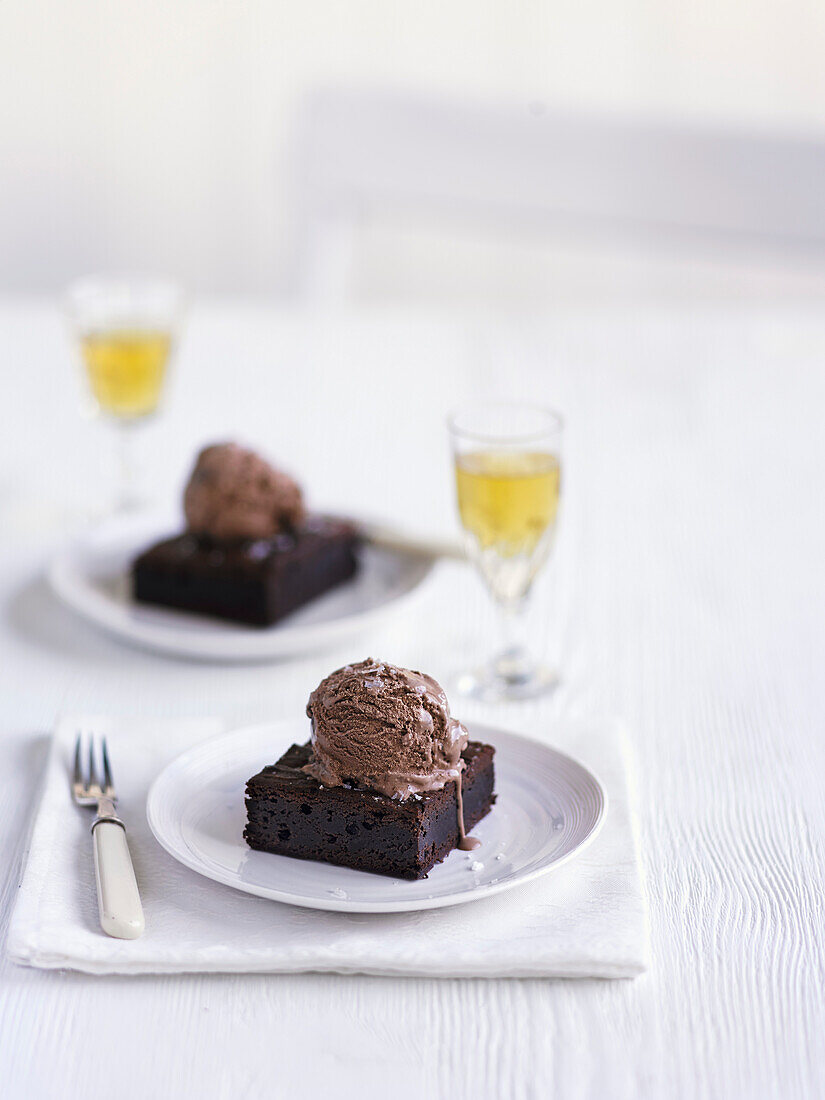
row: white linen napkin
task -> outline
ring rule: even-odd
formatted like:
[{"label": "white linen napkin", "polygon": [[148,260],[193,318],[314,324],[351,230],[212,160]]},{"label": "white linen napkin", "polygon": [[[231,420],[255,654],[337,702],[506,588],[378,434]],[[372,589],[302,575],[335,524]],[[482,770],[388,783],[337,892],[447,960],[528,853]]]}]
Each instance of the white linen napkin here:
[{"label": "white linen napkin", "polygon": [[[221,721],[158,721],[80,716],[60,720],[47,762],[43,797],[33,825],[29,853],[8,934],[7,952],[18,963],[47,968],[67,968],[91,973],[276,972],[318,971],[440,977],[633,977],[645,969],[648,957],[646,911],[627,775],[628,745],[622,727],[614,721],[590,722],[559,746],[593,768],[608,790],[609,812],[600,836],[579,857],[542,878],[487,899],[433,911],[378,915],[329,913],[290,906],[238,892],[200,876],[175,862],[152,838],[143,812],[149,786],[162,767],[182,750],[223,730]],[[69,771],[74,739],[79,728],[106,734],[146,916],[146,934],[135,942],[111,939],[99,929],[89,828],[92,815],[72,805],[69,789]]]}]

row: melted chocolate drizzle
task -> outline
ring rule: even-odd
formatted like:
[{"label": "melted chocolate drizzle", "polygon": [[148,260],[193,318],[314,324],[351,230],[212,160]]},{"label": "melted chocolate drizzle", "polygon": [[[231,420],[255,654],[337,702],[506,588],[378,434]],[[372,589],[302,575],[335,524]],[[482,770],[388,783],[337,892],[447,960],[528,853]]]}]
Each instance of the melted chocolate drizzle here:
[{"label": "melted chocolate drizzle", "polygon": [[481,843],[478,839],[467,835],[464,822],[462,784],[463,774],[463,767],[457,778],[457,810],[459,837],[458,849],[464,851],[471,851],[477,849]]}]

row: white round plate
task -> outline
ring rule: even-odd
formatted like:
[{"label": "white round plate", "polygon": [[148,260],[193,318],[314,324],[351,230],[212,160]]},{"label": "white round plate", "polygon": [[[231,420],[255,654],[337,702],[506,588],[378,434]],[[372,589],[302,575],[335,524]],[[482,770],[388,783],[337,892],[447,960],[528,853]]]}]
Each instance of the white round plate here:
[{"label": "white round plate", "polygon": [[471,738],[494,744],[496,805],[472,832],[482,845],[471,853],[454,851],[423,880],[407,881],[248,849],[242,836],[246,818],[244,798],[246,780],[266,765],[274,762],[290,744],[307,739],[306,721],[261,724],[206,742],[185,753],[165,768],[148,792],[147,817],[156,839],[175,859],[208,878],[252,894],[308,908],[354,912],[394,912],[442,907],[476,900],[523,883],[558,867],[592,840],[605,820],[607,796],[599,781],[577,761],[543,744],[515,734],[476,724],[469,725]]},{"label": "white round plate", "polygon": [[150,544],[175,532],[175,523],[143,515],[110,520],[95,533],[59,555],[51,563],[46,575],[55,594],[75,612],[122,640],[149,649],[177,656],[220,661],[263,661],[314,651],[354,636],[396,610],[399,602],[413,593],[433,569],[433,559],[365,545],[359,552],[360,568],[355,578],[323,595],[278,624],[266,628],[241,626],[176,610],[135,603],[131,597],[129,575],[131,561]]}]

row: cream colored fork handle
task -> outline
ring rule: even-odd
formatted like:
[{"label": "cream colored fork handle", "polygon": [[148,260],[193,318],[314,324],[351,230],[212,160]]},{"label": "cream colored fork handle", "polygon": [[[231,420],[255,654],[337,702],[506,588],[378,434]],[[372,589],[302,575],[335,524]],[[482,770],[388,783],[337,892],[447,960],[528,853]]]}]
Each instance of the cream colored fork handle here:
[{"label": "cream colored fork handle", "polygon": [[112,821],[104,821],[95,825],[93,832],[94,856],[101,929],[110,936],[125,939],[136,939],[143,933],[145,926],[144,916],[124,827]]},{"label": "cream colored fork handle", "polygon": [[429,557],[437,559],[442,558],[459,561],[467,561],[467,556],[462,546],[456,540],[427,538],[411,535],[395,529],[372,523],[362,523],[360,528],[362,536],[369,542],[381,548]]}]

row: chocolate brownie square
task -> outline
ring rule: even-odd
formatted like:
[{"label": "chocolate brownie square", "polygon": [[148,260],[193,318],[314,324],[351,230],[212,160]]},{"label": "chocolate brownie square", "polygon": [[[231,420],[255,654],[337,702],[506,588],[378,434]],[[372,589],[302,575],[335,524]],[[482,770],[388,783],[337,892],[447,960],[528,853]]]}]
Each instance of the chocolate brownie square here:
[{"label": "chocolate brownie square", "polygon": [[[325,787],[301,769],[310,759],[310,742],[291,746],[274,765],[266,766],[248,781],[246,790],[247,824],[243,835],[251,848],[303,859],[320,861],[407,879],[421,879],[459,843],[457,783],[402,800],[352,786]],[[465,762],[462,781],[465,828],[468,832],[489,812],[495,800],[494,785],[493,746],[470,741],[462,755]]]},{"label": "chocolate brownie square", "polygon": [[221,541],[202,535],[184,534],[161,541],[143,552],[133,564],[133,595],[138,602],[170,607],[252,625],[267,626],[279,621],[313,599],[354,576],[358,566],[356,551],[359,539],[354,525],[342,520],[311,516],[298,528],[270,539]]}]

